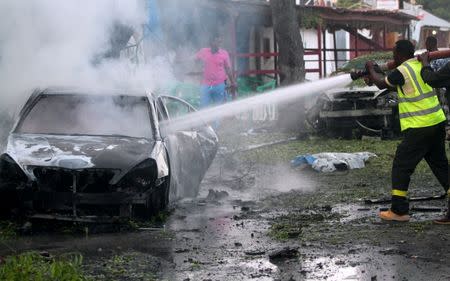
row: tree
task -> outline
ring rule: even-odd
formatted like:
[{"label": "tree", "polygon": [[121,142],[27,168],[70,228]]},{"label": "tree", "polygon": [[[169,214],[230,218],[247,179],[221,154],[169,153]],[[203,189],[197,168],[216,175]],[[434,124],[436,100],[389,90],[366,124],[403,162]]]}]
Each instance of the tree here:
[{"label": "tree", "polygon": [[303,43],[301,38],[299,22],[295,1],[296,0],[271,0],[270,3],[272,11],[272,17],[273,25],[279,48],[279,55],[278,62],[280,73],[281,84],[286,85],[304,81],[305,74],[304,53]]},{"label": "tree", "polygon": [[450,21],[450,10],[448,7],[449,1],[447,0],[416,0],[417,4],[423,5],[423,8],[437,16],[449,21]]},{"label": "tree", "polygon": [[[278,61],[278,66],[280,73],[280,79],[281,85],[286,85],[303,82],[305,77],[304,49],[300,29],[299,19],[295,0],[271,0],[270,4],[272,12],[272,19],[274,31],[277,39],[279,52]],[[278,126],[290,130],[304,132],[305,109],[304,106],[304,99],[300,99],[299,101],[280,107],[279,110]]]}]

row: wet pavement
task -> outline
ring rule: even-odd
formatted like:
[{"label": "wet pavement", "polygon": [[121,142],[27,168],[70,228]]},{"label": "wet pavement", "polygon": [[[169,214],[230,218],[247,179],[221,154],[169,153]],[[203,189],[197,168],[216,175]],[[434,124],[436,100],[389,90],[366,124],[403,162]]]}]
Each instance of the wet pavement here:
[{"label": "wet pavement", "polygon": [[[281,196],[286,203],[288,199],[299,198],[303,199],[313,195],[316,188],[309,176],[279,165],[246,166],[241,163],[229,163],[219,156],[203,181],[198,198],[185,199],[177,203],[164,226],[160,228],[142,228],[138,231],[107,234],[39,234],[26,236],[1,244],[0,255],[6,255],[29,250],[44,251],[56,254],[79,252],[85,256],[85,270],[96,280],[325,280],[450,280],[447,249],[450,245],[446,228],[437,228],[426,222],[440,215],[440,212],[416,212],[408,226],[382,223],[375,217],[379,209],[387,205],[366,205],[362,203],[340,203],[313,208],[298,205],[290,209],[288,204],[268,204],[266,199]],[[299,227],[298,232],[289,228],[288,239],[276,239],[272,234],[274,225],[281,224],[285,221]],[[418,207],[445,208],[442,201],[413,204]]]}]

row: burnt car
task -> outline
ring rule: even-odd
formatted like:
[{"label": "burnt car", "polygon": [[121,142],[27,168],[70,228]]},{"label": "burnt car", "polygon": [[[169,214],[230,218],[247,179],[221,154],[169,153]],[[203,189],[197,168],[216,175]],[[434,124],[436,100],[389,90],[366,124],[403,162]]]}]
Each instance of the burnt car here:
[{"label": "burnt car", "polygon": [[34,92],[20,112],[18,120],[9,136],[5,153],[0,156],[0,207],[4,210],[21,210],[34,217],[67,220],[79,220],[95,218],[146,218],[167,207],[170,200],[185,196],[195,196],[201,181],[216,154],[218,141],[217,136],[213,129],[207,124],[187,130],[174,132],[165,129],[171,119],[196,111],[191,105],[179,98],[127,91],[48,89]]},{"label": "burnt car", "polygon": [[383,138],[393,138],[399,135],[400,130],[399,126],[397,104],[396,93],[385,90],[380,90],[375,87],[364,87],[362,88],[340,89],[331,90],[321,95],[307,111],[307,123],[317,132],[330,137],[347,138],[359,138],[363,135],[375,136],[379,136]]}]

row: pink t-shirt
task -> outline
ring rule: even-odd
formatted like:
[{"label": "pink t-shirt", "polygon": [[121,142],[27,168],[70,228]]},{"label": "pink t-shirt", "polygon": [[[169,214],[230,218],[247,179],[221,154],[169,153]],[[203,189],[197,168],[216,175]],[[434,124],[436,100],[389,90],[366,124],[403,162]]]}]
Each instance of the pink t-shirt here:
[{"label": "pink t-shirt", "polygon": [[231,64],[228,52],[225,50],[221,49],[216,53],[211,53],[211,48],[203,48],[196,54],[196,58],[204,62],[204,70],[202,84],[211,86],[216,85],[223,83],[227,78],[225,67],[226,66],[230,67]]}]

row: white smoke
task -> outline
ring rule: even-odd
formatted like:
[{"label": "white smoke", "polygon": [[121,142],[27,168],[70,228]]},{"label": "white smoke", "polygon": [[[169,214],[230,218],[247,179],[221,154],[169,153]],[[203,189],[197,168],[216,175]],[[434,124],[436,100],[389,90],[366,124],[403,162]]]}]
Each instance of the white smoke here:
[{"label": "white smoke", "polygon": [[[134,65],[125,59],[106,62],[96,66],[92,63],[95,57],[107,51],[111,29],[114,23],[120,23],[134,28],[139,33],[147,19],[146,0],[31,0],[27,1],[9,0],[1,0],[0,5],[0,116],[3,120],[6,113],[8,117],[17,112],[35,88],[45,88],[55,86],[93,88],[130,88],[152,90],[171,77],[171,70],[165,59],[157,58],[144,65]],[[0,123],[0,142],[9,129],[10,124]],[[137,36],[143,36],[141,31]]]}]

